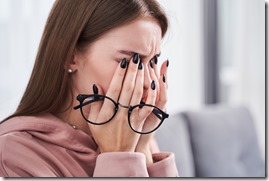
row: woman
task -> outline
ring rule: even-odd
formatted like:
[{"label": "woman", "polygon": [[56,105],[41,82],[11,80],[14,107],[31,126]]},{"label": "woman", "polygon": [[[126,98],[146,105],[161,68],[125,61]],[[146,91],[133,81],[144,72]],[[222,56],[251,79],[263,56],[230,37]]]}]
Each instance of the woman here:
[{"label": "woman", "polygon": [[15,113],[4,120],[0,127],[0,140],[1,156],[0,175],[6,177],[20,176],[25,177],[86,177],[90,176],[99,177],[173,177],[178,175],[173,153],[155,153],[157,149],[153,136],[155,131],[168,116],[165,112],[167,82],[166,77],[169,62],[165,61],[158,71],[158,57],[160,53],[160,43],[167,30],[167,18],[155,0],[76,0],[56,0],[46,25],[30,80],[20,103]]}]

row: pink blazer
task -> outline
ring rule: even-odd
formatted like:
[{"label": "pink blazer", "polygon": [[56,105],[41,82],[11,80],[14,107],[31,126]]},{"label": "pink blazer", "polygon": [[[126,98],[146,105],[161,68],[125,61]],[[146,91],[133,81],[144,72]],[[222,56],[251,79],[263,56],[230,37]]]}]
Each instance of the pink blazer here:
[{"label": "pink blazer", "polygon": [[13,118],[1,124],[0,125],[0,176],[3,177],[176,177],[178,174],[173,153],[152,153],[154,163],[147,166],[144,154],[135,152],[122,152],[100,153],[96,144],[92,137],[79,130],[73,128],[68,124],[54,116],[50,114],[39,116],[25,116]]}]

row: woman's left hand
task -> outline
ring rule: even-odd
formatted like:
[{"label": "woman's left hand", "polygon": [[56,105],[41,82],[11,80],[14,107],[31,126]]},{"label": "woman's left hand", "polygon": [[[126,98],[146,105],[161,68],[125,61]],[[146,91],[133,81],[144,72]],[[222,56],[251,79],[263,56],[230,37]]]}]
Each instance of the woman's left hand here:
[{"label": "woman's left hand", "polygon": [[[168,88],[167,79],[167,68],[169,64],[168,60],[164,62],[163,63],[159,72],[157,65],[152,60],[153,69],[153,71],[149,64],[149,69],[151,69],[150,74],[152,80],[155,80],[156,84],[157,96],[155,104],[157,107],[164,111],[166,111],[167,96],[167,86]],[[141,136],[136,147],[136,152],[140,152],[145,154],[147,162],[147,164],[149,164],[153,163],[151,150],[150,149],[150,142],[152,141],[155,132],[152,133],[143,135],[141,135]],[[159,122],[158,118],[152,113],[151,113],[146,120],[143,127],[143,130],[147,130],[148,125],[153,123],[157,125]]]}]

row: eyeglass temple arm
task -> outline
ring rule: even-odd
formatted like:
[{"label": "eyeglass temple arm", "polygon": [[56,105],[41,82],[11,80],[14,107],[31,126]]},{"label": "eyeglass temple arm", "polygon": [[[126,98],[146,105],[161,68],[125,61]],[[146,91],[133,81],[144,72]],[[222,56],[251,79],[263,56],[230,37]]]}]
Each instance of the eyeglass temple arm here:
[{"label": "eyeglass temple arm", "polygon": [[161,120],[162,120],[162,118],[159,114],[159,111],[157,109],[153,109],[152,113]]},{"label": "eyeglass temple arm", "polygon": [[[164,112],[154,108],[152,112],[155,116],[161,120],[169,117],[169,114],[168,114]],[[141,100],[139,108],[141,108],[145,105],[148,105],[146,104],[142,101]],[[160,117],[160,113],[164,116],[162,117],[161,115]]]},{"label": "eyeglass temple arm", "polygon": [[80,104],[74,107],[73,109],[76,110],[82,107],[92,103],[93,102],[100,101],[104,99],[105,98],[100,97],[99,96],[97,101],[96,99],[88,101],[82,104]]}]

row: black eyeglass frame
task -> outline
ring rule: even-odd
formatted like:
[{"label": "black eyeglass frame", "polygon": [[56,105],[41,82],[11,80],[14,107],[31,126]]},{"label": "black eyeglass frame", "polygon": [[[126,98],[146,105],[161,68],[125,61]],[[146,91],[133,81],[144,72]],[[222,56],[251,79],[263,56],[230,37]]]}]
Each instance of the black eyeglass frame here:
[{"label": "black eyeglass frame", "polygon": [[[157,130],[162,124],[165,119],[169,117],[169,114],[166,113],[159,108],[153,105],[142,103],[132,106],[127,107],[123,106],[119,103],[117,103],[111,98],[103,95],[93,94],[88,95],[86,94],[79,94],[76,99],[79,101],[79,105],[75,106],[74,109],[75,110],[80,109],[80,111],[84,119],[89,123],[95,125],[102,125],[107,123],[111,121],[115,116],[120,106],[124,108],[128,109],[128,123],[131,129],[135,132],[139,134],[149,134]],[[152,107],[153,109],[152,113],[159,119],[161,120],[158,126],[154,129],[150,131],[146,132],[140,132],[134,129],[131,124],[130,117],[133,110],[138,107],[141,108],[143,107],[144,106]],[[82,107],[92,103],[95,102],[104,100],[105,98],[110,100],[114,105],[115,106],[114,111],[114,113],[110,119],[104,122],[100,123],[96,123],[89,120],[84,116],[83,112]],[[85,99],[90,98],[92,97],[94,99],[84,103],[83,103]],[[160,115],[161,113],[161,117]]]}]

